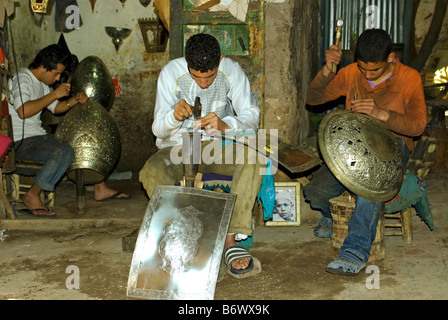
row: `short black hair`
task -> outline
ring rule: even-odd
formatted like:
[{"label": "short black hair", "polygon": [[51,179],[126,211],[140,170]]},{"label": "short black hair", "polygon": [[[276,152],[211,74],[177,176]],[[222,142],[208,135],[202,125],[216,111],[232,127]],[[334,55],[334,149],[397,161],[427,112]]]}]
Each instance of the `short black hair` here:
[{"label": "short black hair", "polygon": [[196,34],[190,37],[187,41],[185,49],[185,58],[187,62],[189,68],[202,72],[207,72],[214,69],[218,67],[220,62],[221,56],[221,51],[219,43],[215,37],[209,34],[202,33]]},{"label": "short black hair", "polygon": [[63,64],[66,68],[70,64],[71,60],[70,53],[57,44],[52,44],[40,50],[28,67],[30,69],[36,69],[42,66],[48,71],[52,70],[57,69],[57,64]]},{"label": "short black hair", "polygon": [[357,41],[355,56],[356,61],[361,61],[366,63],[370,62],[374,63],[387,61],[388,57],[392,51],[392,41],[388,33],[381,29],[367,29],[360,35]]}]

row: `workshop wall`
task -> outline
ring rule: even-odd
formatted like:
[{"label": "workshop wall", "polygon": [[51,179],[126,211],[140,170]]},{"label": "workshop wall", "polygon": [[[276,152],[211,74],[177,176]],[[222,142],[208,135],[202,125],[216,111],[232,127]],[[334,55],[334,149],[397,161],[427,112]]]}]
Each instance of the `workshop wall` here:
[{"label": "workshop wall", "polygon": [[[89,1],[77,1],[82,22],[79,29],[63,33],[64,37],[71,52],[77,56],[80,61],[90,55],[98,56],[106,65],[112,76],[117,78],[122,91],[116,98],[110,113],[118,125],[122,141],[122,152],[116,172],[130,171],[134,172],[134,178],[147,159],[156,151],[155,140],[151,132],[157,79],[160,70],[169,60],[169,43],[164,53],[146,53],[138,21],[141,18],[151,19],[157,17],[153,4],[143,7],[139,1],[126,1],[123,6],[120,1],[96,1],[93,11]],[[291,59],[291,45],[295,46],[292,31],[298,28],[292,28],[294,0],[275,0],[266,7],[266,78],[266,99],[268,106],[266,113],[266,128],[279,129],[279,136],[291,142],[297,142],[298,127],[297,118],[297,94],[296,83],[290,79],[294,77],[295,63]],[[18,68],[27,66],[38,51],[47,45],[58,42],[61,32],[56,31],[55,18],[55,6],[46,14],[38,14],[31,11],[28,0],[20,0],[11,23]],[[132,31],[117,53],[110,37],[105,34],[104,26],[111,26],[128,28]],[[309,13],[302,11],[302,16]]]},{"label": "workshop wall", "polygon": [[[169,61],[169,48],[160,53],[147,53],[139,25],[138,19],[152,19],[157,18],[152,4],[146,7],[142,6],[139,1],[127,1],[124,5],[119,1],[96,1],[93,12],[89,1],[77,0],[82,23],[80,28],[63,34],[70,51],[77,56],[80,61],[86,57],[93,55],[99,57],[105,64],[113,77],[117,79],[122,92],[116,95],[114,104],[110,112],[118,125],[122,141],[122,153],[116,171],[118,172],[131,171],[137,173],[149,157],[156,151],[155,140],[151,132],[157,79],[161,67]],[[24,67],[29,64],[40,49],[50,44],[58,42],[61,32],[56,31],[55,24],[55,9],[54,5],[49,14],[38,14],[31,11],[28,0],[20,0],[12,20],[11,25],[18,68]],[[105,26],[122,27],[132,29],[131,34],[123,43],[117,52],[110,37],[105,33]],[[15,71],[14,65],[10,65],[10,70]]]},{"label": "workshop wall", "polygon": [[[121,92],[117,93],[114,104],[110,112],[118,125],[122,140],[122,153],[116,171],[132,171],[135,178],[147,159],[156,151],[155,140],[151,132],[157,80],[160,70],[169,60],[169,42],[164,52],[154,53],[146,52],[138,19],[157,19],[153,3],[144,8],[139,1],[127,1],[123,4],[118,0],[96,1],[93,11],[89,1],[77,0],[82,23],[78,29],[63,34],[71,52],[76,55],[80,61],[90,55],[98,56],[105,63],[113,77],[117,79]],[[319,68],[320,51],[320,10],[319,1],[274,0],[266,4],[265,23],[265,129],[279,129],[279,136],[295,146],[310,134],[309,112],[305,109],[305,97],[309,83]],[[54,6],[49,14],[36,14],[31,11],[28,0],[20,0],[16,6],[11,25],[18,68],[27,66],[38,50],[52,43],[58,42],[61,32],[56,31]],[[105,32],[105,26],[124,27],[132,30],[117,52],[110,37]],[[425,35],[418,30],[428,27],[431,19],[419,13],[416,34],[417,42]],[[424,0],[421,5],[430,10],[434,6],[435,0]],[[16,71],[10,60],[8,68],[12,71]]]}]

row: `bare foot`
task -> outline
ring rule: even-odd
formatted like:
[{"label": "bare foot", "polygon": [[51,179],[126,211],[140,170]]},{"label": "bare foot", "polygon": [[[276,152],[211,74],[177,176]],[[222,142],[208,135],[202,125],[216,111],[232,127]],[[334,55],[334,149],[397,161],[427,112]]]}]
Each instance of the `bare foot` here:
[{"label": "bare foot", "polygon": [[25,205],[28,209],[32,211],[31,213],[34,215],[55,215],[55,213],[48,209],[42,202],[40,198],[40,193],[42,190],[38,187],[34,185],[29,189],[29,191],[23,196],[22,200]]},{"label": "bare foot", "polygon": [[[132,196],[131,195],[124,193],[120,193],[119,192],[115,190],[110,188],[103,182],[102,183],[96,184],[94,186],[94,198],[96,201],[100,201],[104,200],[113,196],[118,199],[123,198],[129,198]],[[118,193],[120,194],[116,195]]]},{"label": "bare foot", "polygon": [[[236,270],[240,270],[245,269],[248,267],[250,262],[250,258],[244,258],[232,262],[232,267]],[[233,246],[237,246],[237,244],[235,240],[235,234],[231,235],[227,235],[225,243],[224,251],[225,250],[228,248]]]}]

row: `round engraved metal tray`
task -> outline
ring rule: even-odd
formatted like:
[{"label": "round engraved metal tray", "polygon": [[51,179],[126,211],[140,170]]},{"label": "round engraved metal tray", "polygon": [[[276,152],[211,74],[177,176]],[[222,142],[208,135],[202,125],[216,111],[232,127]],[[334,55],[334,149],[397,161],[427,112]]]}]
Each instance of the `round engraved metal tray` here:
[{"label": "round engraved metal tray", "polygon": [[367,115],[346,110],[336,110],[326,115],[320,124],[318,141],[320,150],[325,161],[330,170],[343,185],[355,194],[372,201],[387,201],[393,198],[399,191],[402,183],[403,177],[400,147],[391,132],[379,121]]}]

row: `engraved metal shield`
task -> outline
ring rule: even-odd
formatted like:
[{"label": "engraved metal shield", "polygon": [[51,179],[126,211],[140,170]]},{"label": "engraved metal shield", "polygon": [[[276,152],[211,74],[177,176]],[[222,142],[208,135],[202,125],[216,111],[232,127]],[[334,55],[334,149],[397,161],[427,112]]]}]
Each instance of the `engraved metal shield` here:
[{"label": "engraved metal shield", "polygon": [[403,179],[401,150],[394,136],[381,122],[367,115],[346,110],[337,110],[326,115],[320,124],[318,140],[322,155],[329,169],[341,183],[355,194],[372,201],[387,201],[391,199],[399,192]]},{"label": "engraved metal shield", "polygon": [[69,145],[75,150],[75,157],[70,167],[67,171],[67,175],[70,180],[76,181],[76,169],[84,169],[84,180],[85,184],[93,184],[101,182],[105,180],[113,170],[118,160],[121,153],[121,141],[118,128],[112,116],[96,101],[90,99],[83,105],[77,104],[65,115],[63,120],[56,130],[55,135],[58,141]]},{"label": "engraved metal shield", "polygon": [[71,91],[74,95],[78,92],[83,92],[92,100],[96,101],[108,111],[112,108],[115,98],[115,88],[111,74],[104,63],[99,57],[93,56],[88,56],[79,63],[74,72],[71,83]]},{"label": "engraved metal shield", "polygon": [[233,194],[216,192],[195,188],[171,186],[157,186],[152,195],[138,235],[130,270],[127,291],[129,297],[152,299],[191,300],[213,299],[224,245],[236,196]]}]

